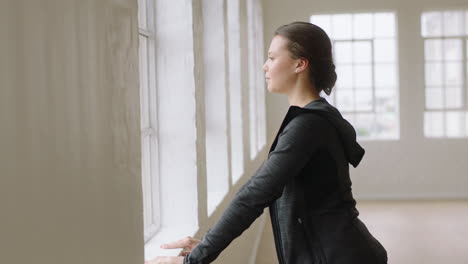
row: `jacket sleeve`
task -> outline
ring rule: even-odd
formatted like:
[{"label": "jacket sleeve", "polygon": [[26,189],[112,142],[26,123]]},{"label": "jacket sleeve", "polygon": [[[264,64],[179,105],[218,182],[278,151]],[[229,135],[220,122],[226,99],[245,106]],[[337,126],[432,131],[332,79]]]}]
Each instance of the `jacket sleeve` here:
[{"label": "jacket sleeve", "polygon": [[298,174],[306,164],[313,153],[323,144],[325,135],[323,122],[327,122],[323,118],[315,114],[303,114],[293,118],[280,134],[274,150],[270,153],[268,158],[248,181],[242,186],[215,225],[209,229],[199,244],[184,259],[184,264],[201,264],[210,263],[215,260],[218,256],[234,239],[242,234],[263,212],[265,207],[270,205],[282,195],[283,188]]}]

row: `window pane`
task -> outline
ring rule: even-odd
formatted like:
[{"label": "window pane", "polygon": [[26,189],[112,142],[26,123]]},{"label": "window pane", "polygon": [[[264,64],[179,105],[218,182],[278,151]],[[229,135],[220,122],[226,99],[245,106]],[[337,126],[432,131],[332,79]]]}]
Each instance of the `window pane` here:
[{"label": "window pane", "polygon": [[425,60],[428,61],[439,61],[443,60],[442,53],[442,40],[438,39],[431,39],[429,40],[425,40]]},{"label": "window pane", "polygon": [[146,12],[147,12],[146,0],[138,0],[138,16],[139,28],[146,29],[147,29],[147,16]]},{"label": "window pane", "polygon": [[352,63],[352,42],[350,41],[338,41],[340,42],[335,42],[334,46],[335,50],[335,60],[337,64],[348,64]]},{"label": "window pane", "polygon": [[444,44],[443,50],[444,52],[444,56],[445,60],[450,61],[459,61],[463,59],[462,52],[462,41],[459,39],[446,39],[443,44]]},{"label": "window pane", "polygon": [[354,77],[353,75],[354,83],[354,87],[359,88],[371,88],[372,86],[372,70],[371,65],[357,65],[355,66],[354,67]]},{"label": "window pane", "polygon": [[465,114],[465,136],[467,136],[468,138],[468,112],[463,113]]},{"label": "window pane", "polygon": [[437,36],[442,36],[442,16],[441,12],[425,12],[427,13],[423,13],[421,20],[422,30],[422,36],[426,37]]},{"label": "window pane", "polygon": [[355,91],[356,97],[356,111],[372,111],[372,90],[370,89],[360,89]]},{"label": "window pane", "polygon": [[462,63],[446,63],[445,68],[445,84],[448,85],[461,85],[463,84],[462,67]]},{"label": "window pane", "polygon": [[338,107],[340,111],[354,111],[354,95],[353,90],[339,90],[335,96],[336,96],[337,104],[337,109]]},{"label": "window pane", "polygon": [[459,11],[447,11],[443,13],[444,23],[444,30],[445,36],[459,36],[463,35],[463,12]]},{"label": "window pane", "polygon": [[331,16],[329,15],[314,15],[312,16],[311,17],[311,23],[316,25],[323,29],[329,36],[331,39],[332,35],[331,20]]},{"label": "window pane", "polygon": [[365,113],[367,114],[356,114],[356,122],[355,126],[357,131],[357,135],[360,137],[370,137],[373,133],[374,119],[374,115],[376,114],[369,114]]},{"label": "window pane", "polygon": [[353,69],[352,65],[338,65],[336,69],[337,73],[337,79],[336,86],[342,88],[352,88],[353,82]]},{"label": "window pane", "polygon": [[376,135],[377,138],[397,138],[398,136],[398,129],[399,131],[398,122],[398,116],[396,112],[383,112],[381,113],[377,113],[376,116],[376,122],[374,127],[374,131]]},{"label": "window pane", "polygon": [[384,39],[380,40],[375,40],[374,43],[374,58],[375,62],[395,62],[396,60],[396,45],[395,40],[391,39]]},{"label": "window pane", "polygon": [[372,57],[371,42],[369,41],[357,41],[353,43],[353,47],[354,63],[369,63],[372,61]]},{"label": "window pane", "polygon": [[325,98],[327,102],[331,104],[331,105],[335,105],[334,103],[334,99],[335,89],[334,87],[330,95],[328,95],[323,91],[320,92],[320,96]]},{"label": "window pane", "polygon": [[448,137],[459,137],[463,135],[463,126],[462,128],[463,117],[462,112],[457,112],[453,111],[451,112],[446,112],[446,133]]},{"label": "window pane", "polygon": [[352,16],[349,14],[342,14],[338,15],[333,15],[332,18],[332,26],[333,38],[336,39],[351,39],[352,37]]},{"label": "window pane", "polygon": [[426,88],[425,92],[426,94],[426,108],[429,109],[442,109],[443,107],[443,89],[439,87],[440,88]]},{"label": "window pane", "polygon": [[355,114],[351,113],[342,113],[343,118],[353,125],[354,128],[356,122],[355,121]]},{"label": "window pane", "polygon": [[374,16],[375,27],[374,28],[374,33],[375,37],[393,37],[396,35],[395,32],[395,15],[391,13],[376,13]]},{"label": "window pane", "polygon": [[375,83],[376,87],[394,87],[396,84],[396,73],[395,66],[392,64],[375,64]]},{"label": "window pane", "polygon": [[426,86],[439,86],[443,85],[443,72],[442,63],[426,63],[425,68],[425,78]]},{"label": "window pane", "polygon": [[150,126],[149,113],[150,109],[149,104],[149,94],[148,85],[149,81],[148,76],[148,47],[147,45],[148,41],[145,36],[139,35],[139,64],[140,86],[140,122],[142,128],[146,128]]},{"label": "window pane", "polygon": [[354,38],[372,38],[373,36],[373,25],[372,21],[373,17],[372,14],[355,14],[353,18],[353,26]]},{"label": "window pane", "polygon": [[379,112],[387,112],[385,111],[392,112],[396,112],[396,97],[395,90],[393,89],[376,89],[375,92],[376,101],[375,102],[376,111]]},{"label": "window pane", "polygon": [[[336,67],[338,77],[333,96],[326,99],[334,99],[336,107],[341,110],[345,118],[355,119],[357,112],[353,115],[352,111],[364,112],[378,112],[382,114],[386,111],[392,111],[392,130],[386,134],[382,132],[380,135],[391,135],[391,138],[397,138],[399,129],[398,102],[398,69],[396,64],[398,60],[396,36],[396,17],[395,13],[364,13],[331,15],[332,36]],[[375,138],[375,128],[361,127],[361,137],[367,133],[369,138]],[[317,24],[328,19],[327,14],[320,17],[312,16],[310,21]],[[376,126],[375,113],[368,125]]]},{"label": "window pane", "polygon": [[441,137],[444,135],[443,118],[443,112],[425,112],[424,128],[425,134],[428,137]]},{"label": "window pane", "polygon": [[465,14],[465,35],[468,35],[468,11],[466,11]]},{"label": "window pane", "polygon": [[142,165],[142,187],[143,195],[144,217],[144,225],[146,229],[153,223],[152,212],[153,214],[152,207],[153,209],[152,201],[151,196],[152,198],[151,169],[151,164],[150,159],[151,155],[150,148],[150,141],[151,137],[147,135],[141,135],[142,145],[142,151],[141,155]]},{"label": "window pane", "polygon": [[445,91],[445,106],[448,108],[461,108],[462,106],[462,87],[447,87]]}]

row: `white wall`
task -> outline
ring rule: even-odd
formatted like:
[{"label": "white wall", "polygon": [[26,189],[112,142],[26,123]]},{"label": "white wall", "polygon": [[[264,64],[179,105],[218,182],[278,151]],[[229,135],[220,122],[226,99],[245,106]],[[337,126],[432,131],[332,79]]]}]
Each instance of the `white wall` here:
[{"label": "white wall", "polygon": [[52,264],[143,263],[143,231],[140,166],[140,143],[138,77],[137,1],[123,0],[92,1],[88,0],[1,0],[0,5],[0,109],[0,263],[16,264],[23,263]]},{"label": "white wall", "polygon": [[[402,199],[425,198],[468,198],[468,179],[467,175],[468,139],[428,139],[423,137],[424,89],[424,65],[423,42],[420,36],[420,15],[423,10],[438,8],[467,8],[468,4],[465,0],[417,0],[413,1],[399,0],[374,1],[368,0],[341,1],[337,0],[322,1],[298,0],[284,1],[278,0],[263,0],[265,36],[265,49],[267,50],[274,31],[278,26],[295,21],[308,21],[311,13],[331,13],[392,11],[396,12],[398,24],[399,66],[400,86],[400,141],[380,141],[360,142],[367,152],[359,167],[351,171],[355,197],[363,199]],[[288,107],[286,97],[273,94],[267,94],[267,127],[269,143],[271,142]]]}]

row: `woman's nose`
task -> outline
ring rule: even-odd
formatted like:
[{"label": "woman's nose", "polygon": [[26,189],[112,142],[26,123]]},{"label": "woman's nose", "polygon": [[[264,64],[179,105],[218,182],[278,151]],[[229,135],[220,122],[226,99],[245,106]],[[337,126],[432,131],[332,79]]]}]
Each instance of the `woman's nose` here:
[{"label": "woman's nose", "polygon": [[265,62],[263,66],[263,69],[266,73],[267,69],[267,62]]}]

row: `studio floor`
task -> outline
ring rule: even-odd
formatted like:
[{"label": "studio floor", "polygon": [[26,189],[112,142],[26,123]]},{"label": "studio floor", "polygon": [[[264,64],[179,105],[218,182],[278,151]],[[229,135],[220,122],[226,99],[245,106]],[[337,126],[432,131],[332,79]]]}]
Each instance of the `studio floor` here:
[{"label": "studio floor", "polygon": [[[468,200],[454,200],[446,201],[426,200],[424,201],[358,201],[357,209],[361,212],[359,217],[378,240],[384,245],[387,250],[390,264],[468,264]],[[277,263],[271,226],[268,218],[257,255],[256,264],[270,264]]]}]

